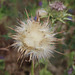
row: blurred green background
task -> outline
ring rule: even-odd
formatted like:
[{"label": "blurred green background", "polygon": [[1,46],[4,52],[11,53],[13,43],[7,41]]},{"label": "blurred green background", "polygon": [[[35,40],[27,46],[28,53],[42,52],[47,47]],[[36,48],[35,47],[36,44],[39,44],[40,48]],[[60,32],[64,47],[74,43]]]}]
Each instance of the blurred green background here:
[{"label": "blurred green background", "polygon": [[[35,13],[38,8],[42,8],[42,7],[46,8],[48,6],[49,2],[50,1],[54,1],[52,0],[0,0],[0,75],[29,75],[31,68],[30,70],[31,64],[32,63],[29,63],[23,62],[22,67],[19,67],[19,65],[21,61],[17,63],[17,59],[19,55],[19,53],[18,53],[12,48],[7,49],[5,48],[13,43],[13,40],[9,37],[10,35],[15,33],[14,31],[8,28],[9,27],[15,28],[16,25],[18,25],[17,20],[18,17],[19,19],[23,20],[27,18],[25,11],[25,7],[26,8],[29,14],[29,16],[32,14],[34,18],[36,16]],[[50,63],[44,61],[40,61],[38,65],[38,63],[36,63],[35,71],[35,75],[75,75],[75,17],[74,19],[75,15],[75,0],[59,0],[57,1],[61,1],[67,6],[68,10],[68,14],[69,13],[73,15],[73,19],[72,17],[68,17],[72,19],[71,21],[66,21],[66,24],[59,26],[59,27],[56,31],[58,32],[62,30],[66,32],[64,34],[60,34],[55,37],[62,38],[64,39],[63,44],[55,45],[57,46],[57,50],[64,53],[66,55],[61,55],[57,53],[56,52],[53,59],[53,57],[49,59],[51,64],[48,64]],[[55,1],[57,0],[53,0]]]}]

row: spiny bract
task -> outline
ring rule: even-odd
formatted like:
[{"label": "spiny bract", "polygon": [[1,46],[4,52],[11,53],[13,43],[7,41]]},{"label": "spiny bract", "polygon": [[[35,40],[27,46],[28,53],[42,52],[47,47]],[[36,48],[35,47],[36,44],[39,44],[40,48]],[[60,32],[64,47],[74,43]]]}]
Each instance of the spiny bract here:
[{"label": "spiny bract", "polygon": [[27,19],[26,22],[20,21],[21,25],[20,23],[20,26],[17,26],[15,30],[16,30],[16,34],[14,36],[13,34],[13,39],[15,39],[14,47],[18,48],[18,51],[24,54],[24,56],[32,55],[31,60],[38,58],[38,59],[45,58],[43,59],[48,58],[52,55],[54,48],[55,50],[54,41],[56,41],[56,38],[53,36],[55,35],[51,30],[48,24],[48,22],[41,23],[32,19]]}]

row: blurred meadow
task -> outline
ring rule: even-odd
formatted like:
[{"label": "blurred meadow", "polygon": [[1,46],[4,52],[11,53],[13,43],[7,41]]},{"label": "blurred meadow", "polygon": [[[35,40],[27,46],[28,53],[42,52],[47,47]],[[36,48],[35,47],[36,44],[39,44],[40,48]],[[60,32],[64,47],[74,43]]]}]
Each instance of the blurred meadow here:
[{"label": "blurred meadow", "polygon": [[[75,75],[75,0],[0,0],[0,75]],[[56,46],[56,51],[61,52],[61,53],[54,52],[54,57],[49,58],[49,60],[48,61],[44,60],[40,60],[40,61],[35,63],[34,70],[34,74],[33,71],[32,62],[29,62],[23,61],[23,63],[21,58],[18,62],[17,60],[20,55],[13,47],[8,47],[15,41],[10,36],[16,32],[12,29],[15,29],[16,25],[18,25],[18,23],[17,19],[24,21],[27,19],[27,14],[26,16],[25,7],[28,12],[30,18],[31,14],[33,17],[35,21],[36,19],[36,11],[41,8],[42,8],[46,9],[49,13],[50,18],[48,19],[51,21],[52,27],[55,26],[55,28],[54,32],[63,32],[60,34],[58,34],[54,37],[56,37],[63,40],[54,46]],[[54,1],[61,1],[66,6],[66,10],[69,15],[65,18],[64,19],[62,15],[60,18],[59,16],[60,14],[60,10],[59,12],[55,11],[50,11],[48,6],[50,5],[48,4]],[[44,19],[41,18],[41,23]],[[63,19],[66,21],[64,23]],[[65,15],[65,12],[62,13]],[[42,16],[45,17],[49,17],[47,16]],[[21,63],[21,67],[20,65]],[[59,21],[61,22],[58,22]],[[64,54],[61,54],[62,53]]]}]

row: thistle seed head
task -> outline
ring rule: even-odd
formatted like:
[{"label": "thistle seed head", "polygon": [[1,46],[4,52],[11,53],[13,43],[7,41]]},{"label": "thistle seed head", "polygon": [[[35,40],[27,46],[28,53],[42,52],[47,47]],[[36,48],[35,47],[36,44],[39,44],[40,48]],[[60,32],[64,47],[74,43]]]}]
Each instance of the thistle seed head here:
[{"label": "thistle seed head", "polygon": [[53,51],[55,48],[54,43],[55,45],[54,41],[56,41],[56,38],[53,36],[55,35],[51,30],[48,24],[48,21],[43,23],[41,23],[32,19],[27,19],[26,22],[20,21],[19,22],[21,23],[19,27],[18,25],[15,30],[16,30],[16,34],[12,36],[14,37],[11,37],[15,40],[13,46],[17,48],[19,52],[20,52],[25,56],[31,55],[29,56],[31,56],[31,60],[38,58],[38,59],[45,58],[43,59],[48,58],[51,56],[52,56]]}]

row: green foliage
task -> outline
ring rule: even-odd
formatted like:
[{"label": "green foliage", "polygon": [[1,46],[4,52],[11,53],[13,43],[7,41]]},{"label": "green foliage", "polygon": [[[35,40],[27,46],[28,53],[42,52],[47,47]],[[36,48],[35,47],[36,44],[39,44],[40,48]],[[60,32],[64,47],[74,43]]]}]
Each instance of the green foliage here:
[{"label": "green foliage", "polygon": [[74,75],[75,73],[75,64],[74,66],[75,60],[74,62],[75,56],[75,52],[73,51],[67,55],[68,59],[68,68],[64,71],[64,75],[68,75],[68,72],[70,68],[73,68],[71,72],[73,72],[69,75]]},{"label": "green foliage", "polygon": [[69,63],[68,61],[69,66],[73,65],[73,63],[75,52],[71,52],[68,56],[69,56]]},{"label": "green foliage", "polygon": [[[75,3],[74,5],[75,1],[75,0],[64,0],[64,1],[64,2],[68,8],[74,9],[75,7]],[[61,0],[62,2],[63,0]]]},{"label": "green foliage", "polygon": [[45,59],[40,59],[35,65],[35,69],[39,64],[43,63],[41,64],[47,65],[47,61],[43,60]]},{"label": "green foliage", "polygon": [[7,40],[11,38],[7,35],[2,35],[2,37],[3,37]]},{"label": "green foliage", "polygon": [[2,59],[0,59],[0,70],[4,70],[5,66],[4,60]]},{"label": "green foliage", "polygon": [[42,7],[45,8],[48,6],[48,2],[46,0],[42,0],[42,5],[43,3]]},{"label": "green foliage", "polygon": [[5,75],[11,75],[6,71],[5,71]]},{"label": "green foliage", "polygon": [[2,13],[3,8],[2,7],[4,0],[1,0],[0,7],[1,5],[0,10],[0,19],[2,19],[4,15],[4,13]]},{"label": "green foliage", "polygon": [[40,75],[54,75],[52,73],[44,68],[40,71]]},{"label": "green foliage", "polygon": [[3,70],[5,69],[5,64],[4,59],[0,59],[0,75],[10,75],[7,71]]},{"label": "green foliage", "polygon": [[53,75],[51,72],[47,70],[47,68],[48,62],[46,60],[42,59],[40,60],[38,60],[40,61],[35,64],[35,69],[40,63],[40,65],[43,64],[44,66],[44,68],[40,70],[39,75]]},{"label": "green foliage", "polygon": [[[1,19],[5,16],[12,16],[12,17],[17,15],[16,2],[16,0],[11,0],[7,2],[6,0],[1,0],[1,4],[0,5],[1,5],[0,12],[0,19]],[[9,2],[10,4],[14,3],[14,8],[11,6],[10,8]]]},{"label": "green foliage", "polygon": [[47,10],[49,14],[48,16],[52,17],[50,19],[52,22],[52,24],[56,24],[57,21],[58,23],[58,21],[63,23],[67,23],[64,21],[68,20],[72,20],[71,19],[67,17],[69,16],[72,17],[72,15],[68,13],[67,12],[66,10],[60,11],[53,10],[50,8],[47,9]]}]

